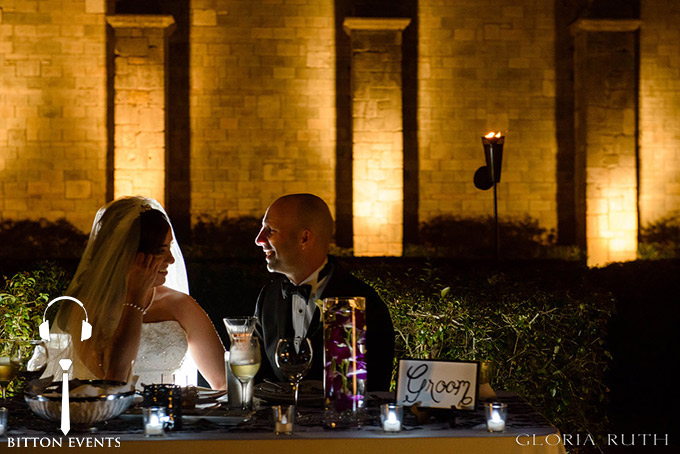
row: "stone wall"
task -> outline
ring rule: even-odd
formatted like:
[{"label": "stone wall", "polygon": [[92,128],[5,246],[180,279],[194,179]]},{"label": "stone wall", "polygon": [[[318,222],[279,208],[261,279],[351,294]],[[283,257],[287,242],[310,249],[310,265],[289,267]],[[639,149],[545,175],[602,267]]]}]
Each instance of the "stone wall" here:
[{"label": "stone wall", "polygon": [[604,265],[613,261],[635,260],[638,240],[637,197],[636,129],[637,117],[637,49],[639,20],[597,20],[583,19],[573,24],[572,28],[575,38],[575,130],[576,142],[575,179],[579,190],[576,198],[577,236],[579,243],[587,252],[587,264],[595,266]]},{"label": "stone wall", "polygon": [[[498,188],[499,214],[502,220],[530,218],[572,242],[581,227],[574,220],[586,214],[573,194],[583,190],[574,182],[576,137],[574,124],[573,43],[568,28],[588,1],[560,2],[537,0],[422,0],[402,3],[390,10],[388,1],[278,0],[170,0],[153,4],[154,13],[173,16],[177,26],[168,43],[168,125],[164,169],[156,172],[158,182],[164,176],[169,195],[165,201],[173,218],[188,226],[203,214],[219,217],[261,216],[268,204],[283,193],[313,192],[327,200],[337,215],[346,246],[357,236],[352,223],[353,152],[356,148],[350,82],[351,42],[341,29],[344,18],[369,16],[411,20],[403,35],[403,201],[404,239],[414,240],[418,224],[444,214],[468,219],[493,215],[493,192],[474,188],[473,173],[484,164],[481,134],[499,130],[506,134],[502,175]],[[113,195],[116,136],[114,117],[114,33],[106,28],[105,0],[0,1],[0,219],[65,218],[87,232],[95,209]],[[680,33],[675,25],[680,17],[680,6],[673,0],[640,1],[638,112],[626,133],[638,134],[639,219],[642,226],[677,214],[680,207],[680,130],[676,119],[680,104]],[[108,14],[121,14],[110,0]],[[361,131],[361,136],[372,140],[372,130]],[[140,131],[151,119],[139,118]],[[162,125],[151,125],[159,137]],[[625,158],[630,176],[630,152]],[[127,2],[133,10],[140,4]]]},{"label": "stone wall", "polygon": [[88,232],[95,210],[105,201],[106,183],[106,52],[104,0],[34,1],[18,1],[2,0],[0,4],[0,219],[34,219],[42,217],[52,220],[64,217],[80,228]]},{"label": "stone wall", "polygon": [[203,214],[232,217],[261,215],[272,200],[285,193],[312,192],[327,200],[334,210],[335,150],[335,36],[333,0],[271,1],[228,0],[192,0],[191,5],[191,212],[194,217]]},{"label": "stone wall", "polygon": [[641,15],[642,22],[640,34],[640,87],[639,126],[640,198],[639,203],[641,228],[671,216],[677,217],[680,211],[680,122],[678,118],[680,111],[680,30],[677,25],[680,20],[680,3],[673,0],[646,0],[642,2]]},{"label": "stone wall", "polygon": [[132,194],[144,194],[157,200],[164,206],[166,192],[167,118],[166,111],[168,70],[167,59],[167,37],[174,29],[175,24],[172,15],[109,15],[106,20],[113,29],[112,45],[114,54],[113,101],[113,149],[113,193],[115,198]]},{"label": "stone wall", "polygon": [[499,217],[507,219],[529,216],[538,220],[542,228],[556,228],[556,160],[557,148],[556,139],[555,98],[554,23],[553,2],[538,0],[499,1],[493,0],[468,0],[452,2],[421,0],[419,4],[419,91],[418,100],[420,191],[419,212],[421,222],[439,215],[452,215],[462,217],[493,216],[493,191],[480,191],[473,186],[473,173],[485,163],[480,136],[490,131],[502,130],[506,136],[501,181],[498,187],[498,203]]}]

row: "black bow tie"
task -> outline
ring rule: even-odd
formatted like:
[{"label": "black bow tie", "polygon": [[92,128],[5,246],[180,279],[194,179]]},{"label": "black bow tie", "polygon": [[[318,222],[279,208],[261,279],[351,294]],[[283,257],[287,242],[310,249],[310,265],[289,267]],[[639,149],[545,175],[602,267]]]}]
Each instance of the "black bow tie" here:
[{"label": "black bow tie", "polygon": [[311,285],[301,285],[297,286],[287,280],[284,280],[281,282],[282,286],[282,296],[285,300],[290,296],[296,294],[303,298],[306,302],[309,299],[311,291]]}]

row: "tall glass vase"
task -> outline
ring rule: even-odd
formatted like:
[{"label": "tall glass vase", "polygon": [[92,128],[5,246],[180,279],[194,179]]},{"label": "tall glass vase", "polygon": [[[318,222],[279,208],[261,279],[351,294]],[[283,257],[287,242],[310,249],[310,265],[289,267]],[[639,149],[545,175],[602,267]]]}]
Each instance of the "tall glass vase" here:
[{"label": "tall glass vase", "polygon": [[366,393],[367,370],[366,357],[366,340],[365,297],[334,297],[323,300],[324,360],[325,422],[329,428],[360,426],[365,418],[367,398]]}]

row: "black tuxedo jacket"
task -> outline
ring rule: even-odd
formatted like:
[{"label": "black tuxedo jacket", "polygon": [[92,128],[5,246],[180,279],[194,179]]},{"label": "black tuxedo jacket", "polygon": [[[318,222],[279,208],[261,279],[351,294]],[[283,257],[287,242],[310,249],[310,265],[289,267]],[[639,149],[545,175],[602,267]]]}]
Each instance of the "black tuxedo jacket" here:
[{"label": "black tuxedo jacket", "polygon": [[[393,365],[395,337],[392,323],[388,308],[376,292],[368,285],[355,277],[341,267],[333,258],[328,257],[334,267],[329,281],[320,298],[347,296],[361,296],[366,298],[367,352],[368,389],[372,391],[381,390],[389,390]],[[263,287],[258,297],[255,314],[258,318],[257,332],[262,342],[263,359],[261,369],[257,376],[258,382],[266,378],[277,381],[286,381],[276,366],[275,353],[278,340],[285,337],[294,337],[292,318],[291,296],[283,300],[281,282],[288,279],[284,276],[280,275]],[[320,311],[317,307],[307,333],[313,347],[313,365],[306,379],[323,380],[323,328],[320,319]]]}]

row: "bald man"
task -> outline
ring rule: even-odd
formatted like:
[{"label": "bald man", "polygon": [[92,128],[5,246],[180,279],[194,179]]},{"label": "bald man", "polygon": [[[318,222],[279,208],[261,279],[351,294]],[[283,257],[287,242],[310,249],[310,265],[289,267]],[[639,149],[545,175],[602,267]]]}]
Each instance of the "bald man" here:
[{"label": "bald man", "polygon": [[268,271],[280,274],[262,288],[258,297],[255,314],[259,321],[258,331],[268,361],[263,361],[258,380],[267,378],[279,381],[288,381],[276,367],[275,358],[276,346],[280,338],[297,336],[309,338],[312,344],[314,355],[312,368],[306,378],[321,380],[323,369],[323,330],[320,321],[320,311],[314,302],[318,299],[340,296],[361,296],[366,297],[368,390],[389,390],[392,371],[394,352],[394,330],[388,309],[376,292],[369,286],[344,270],[328,252],[333,232],[333,219],[327,204],[320,198],[311,194],[292,194],[281,197],[271,204],[262,220],[262,227],[255,241],[264,250]]}]

